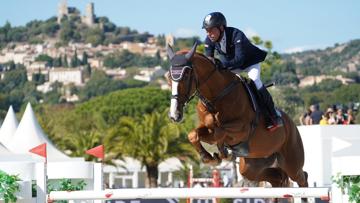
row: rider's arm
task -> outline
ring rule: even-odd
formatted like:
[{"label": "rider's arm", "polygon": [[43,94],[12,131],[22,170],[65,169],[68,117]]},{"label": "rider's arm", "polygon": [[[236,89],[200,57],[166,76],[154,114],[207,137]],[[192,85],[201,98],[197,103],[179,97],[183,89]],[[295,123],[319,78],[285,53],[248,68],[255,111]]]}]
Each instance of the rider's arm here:
[{"label": "rider's arm", "polygon": [[223,65],[225,68],[229,68],[233,69],[241,67],[241,68],[246,68],[244,67],[243,67],[244,61],[244,55],[242,45],[243,37],[245,37],[242,33],[238,32],[234,32],[233,40],[232,43],[233,43],[232,46],[234,46],[234,58],[230,60],[227,60],[223,61]]},{"label": "rider's arm", "polygon": [[214,58],[215,45],[214,44],[208,37],[206,37],[205,42],[205,56],[209,57],[210,58]]}]

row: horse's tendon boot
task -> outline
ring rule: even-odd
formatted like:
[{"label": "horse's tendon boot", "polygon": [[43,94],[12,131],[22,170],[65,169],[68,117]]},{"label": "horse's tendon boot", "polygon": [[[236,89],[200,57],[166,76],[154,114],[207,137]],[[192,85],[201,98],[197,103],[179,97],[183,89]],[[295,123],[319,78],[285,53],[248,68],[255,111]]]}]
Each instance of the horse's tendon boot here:
[{"label": "horse's tendon boot", "polygon": [[249,146],[248,141],[243,141],[245,142],[241,142],[238,144],[231,146],[230,147],[232,151],[232,154],[236,157],[247,157],[249,154]]}]

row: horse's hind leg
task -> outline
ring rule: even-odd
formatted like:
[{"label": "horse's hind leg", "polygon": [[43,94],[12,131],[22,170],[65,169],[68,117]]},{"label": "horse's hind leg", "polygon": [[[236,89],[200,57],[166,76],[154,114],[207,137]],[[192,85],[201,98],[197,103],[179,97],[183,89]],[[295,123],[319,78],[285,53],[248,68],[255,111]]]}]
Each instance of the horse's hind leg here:
[{"label": "horse's hind leg", "polygon": [[271,168],[271,165],[274,163],[275,157],[274,155],[268,158],[262,158],[252,159],[244,158],[240,159],[240,173],[245,177],[250,180],[257,181],[266,181],[270,183],[274,187],[288,186],[289,183],[287,174],[280,168]]},{"label": "horse's hind leg", "polygon": [[279,153],[279,166],[287,173],[289,177],[299,185],[299,187],[308,187],[307,177],[307,173],[303,171],[304,159],[305,161],[304,154],[304,149],[300,134],[296,127],[294,123],[289,122],[287,128],[287,134],[288,139],[285,145],[283,145],[281,150]]},{"label": "horse's hind leg", "polygon": [[289,183],[290,184],[288,175],[280,168],[266,168],[260,175],[262,180],[265,181],[269,182],[272,186],[273,187],[289,187]]},{"label": "horse's hind leg", "polygon": [[[273,187],[289,187],[290,185],[290,183],[288,175],[280,168],[267,168],[259,175],[263,176],[261,178],[265,181],[269,182],[272,186]],[[275,198],[273,200],[274,203],[285,202],[280,199],[276,198]],[[292,199],[287,199],[286,203],[287,202],[292,202]]]},{"label": "horse's hind leg", "polygon": [[302,170],[300,170],[295,174],[294,175],[290,174],[289,173],[290,178],[296,182],[299,186],[300,187],[308,187],[308,182],[307,180],[308,176],[307,172],[306,172],[301,169]]},{"label": "horse's hind leg", "polygon": [[[296,182],[299,186],[300,187],[308,187],[308,183],[307,178],[308,180],[308,176],[307,172],[306,172],[301,169],[301,170],[298,171],[294,176],[290,176],[290,178]],[[302,202],[304,203],[308,202],[307,198],[301,198]]]}]

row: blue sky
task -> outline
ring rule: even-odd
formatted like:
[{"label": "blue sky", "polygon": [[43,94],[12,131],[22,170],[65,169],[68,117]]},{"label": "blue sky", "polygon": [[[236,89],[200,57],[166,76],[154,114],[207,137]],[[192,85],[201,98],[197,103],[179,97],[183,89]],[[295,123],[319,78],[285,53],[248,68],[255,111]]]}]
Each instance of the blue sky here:
[{"label": "blue sky", "polygon": [[[235,0],[140,0],[67,0],[68,6],[76,7],[83,13],[87,3],[91,2],[95,3],[95,15],[100,16],[106,16],[118,26],[128,26],[141,32],[146,31],[152,34],[167,34],[171,33],[178,37],[198,36],[204,38],[205,34],[201,27],[202,21],[205,15],[213,11],[222,11],[226,17],[229,25],[241,29],[248,35],[259,35],[262,39],[272,41],[276,51],[283,52],[298,50],[322,48],[332,46],[336,43],[343,43],[355,39],[360,39],[360,0],[304,0],[300,1],[282,0],[253,0],[249,1]],[[9,0],[0,2],[0,27],[8,20],[13,26],[24,25],[33,19],[44,20],[57,14],[57,8],[60,1],[56,0]]]}]

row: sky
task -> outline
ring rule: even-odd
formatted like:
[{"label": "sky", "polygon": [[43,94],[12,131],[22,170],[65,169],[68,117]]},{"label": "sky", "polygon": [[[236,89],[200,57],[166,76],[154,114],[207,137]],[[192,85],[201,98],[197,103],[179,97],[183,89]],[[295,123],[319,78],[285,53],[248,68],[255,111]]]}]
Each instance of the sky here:
[{"label": "sky", "polygon": [[[164,34],[172,34],[177,37],[185,37],[198,36],[203,40],[206,34],[201,28],[204,17],[210,12],[219,11],[225,15],[229,26],[243,30],[248,37],[256,35],[265,40],[270,40],[273,44],[274,50],[282,53],[286,53],[311,49],[321,49],[332,46],[337,43],[344,43],[356,39],[360,39],[360,0],[299,0],[295,1],[285,0],[180,0],[67,0],[68,7],[77,7],[83,16],[86,5],[90,2],[94,3],[96,16],[105,16],[118,26],[127,26],[140,32],[148,32],[155,35]],[[0,26],[4,26],[7,21],[13,26],[22,26],[32,20],[44,20],[57,15],[57,10],[60,0],[2,0],[0,4]]]}]

